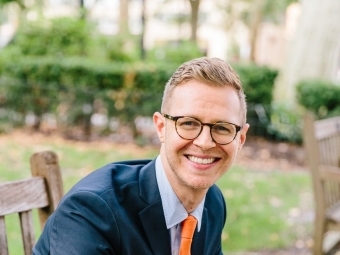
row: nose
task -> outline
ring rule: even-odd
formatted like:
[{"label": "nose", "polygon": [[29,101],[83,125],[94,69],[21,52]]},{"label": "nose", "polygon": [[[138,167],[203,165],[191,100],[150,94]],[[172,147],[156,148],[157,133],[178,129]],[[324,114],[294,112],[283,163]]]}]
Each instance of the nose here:
[{"label": "nose", "polygon": [[207,150],[216,146],[216,144],[213,140],[211,136],[210,129],[210,127],[208,126],[203,126],[203,128],[201,132],[198,137],[197,137],[193,140],[193,144],[194,144],[199,147],[203,149],[201,150]]}]

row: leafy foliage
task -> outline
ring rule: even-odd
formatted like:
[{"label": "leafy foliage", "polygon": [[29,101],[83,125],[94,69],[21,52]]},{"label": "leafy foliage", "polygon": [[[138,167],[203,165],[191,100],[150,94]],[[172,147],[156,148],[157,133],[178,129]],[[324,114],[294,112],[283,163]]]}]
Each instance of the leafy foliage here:
[{"label": "leafy foliage", "polygon": [[[118,66],[113,63],[109,64],[105,63],[96,63],[88,59],[82,58],[68,58],[34,57],[22,57],[13,62],[6,62],[3,68],[3,79],[0,81],[2,89],[0,92],[3,99],[0,105],[25,115],[29,112],[33,113],[40,119],[44,113],[53,113],[59,115],[58,110],[65,109],[61,112],[68,112],[68,122],[74,123],[79,118],[87,120],[90,118],[89,113],[84,115],[82,112],[84,105],[88,105],[92,106],[97,94],[101,90],[115,90],[123,86],[124,82],[123,73],[121,65]],[[39,120],[36,124],[39,130]]]},{"label": "leafy foliage", "polygon": [[257,103],[266,105],[270,105],[272,101],[272,93],[275,79],[278,73],[278,71],[265,66],[260,66],[253,64],[246,64],[242,65],[238,64],[233,66],[239,75],[245,92],[246,93],[247,101],[251,103]]},{"label": "leafy foliage", "polygon": [[[165,65],[147,65],[139,66],[131,64],[127,65],[111,62],[99,62],[92,59],[75,57],[71,58],[39,57],[22,57],[13,62],[5,62],[3,68],[3,77],[0,81],[1,87],[0,95],[3,99],[0,105],[25,115],[30,111],[40,118],[45,113],[52,113],[58,116],[66,114],[65,124],[76,124],[83,123],[88,130],[91,115],[97,111],[104,108],[109,117],[118,116],[123,123],[129,123],[133,126],[135,116],[151,116],[153,112],[159,110],[164,85],[176,67]],[[98,102],[103,105],[98,109]]]},{"label": "leafy foliage", "polygon": [[271,136],[275,138],[274,140],[283,141],[288,141],[293,143],[302,144],[302,112],[298,109],[284,105],[273,104],[271,106],[271,115],[270,113],[271,121],[268,127],[268,132]]},{"label": "leafy foliage", "polygon": [[23,55],[32,55],[39,56],[43,55],[66,56],[77,56],[86,55],[87,49],[89,47],[91,26],[83,21],[75,18],[57,18],[50,20],[40,20],[33,22],[28,22],[21,25],[17,34],[16,35],[12,46],[18,47]]},{"label": "leafy foliage", "polygon": [[[184,62],[205,55],[196,44],[189,41],[179,42],[157,47],[147,54],[148,62],[142,64],[137,62],[139,54],[137,48],[138,38],[130,35],[123,35],[111,37],[99,35],[91,32],[91,25],[85,24],[83,20],[68,18],[59,18],[41,22],[29,22],[21,27],[13,43],[2,52],[0,60],[1,64],[0,69],[3,77],[0,82],[3,86],[0,92],[0,105],[25,115],[30,112],[36,115],[40,119],[43,114],[48,112],[60,116],[64,113],[63,122],[71,125],[85,123],[84,128],[89,132],[90,119],[92,114],[98,111],[105,112],[109,118],[118,116],[122,123],[128,123],[134,128],[134,119],[138,116],[151,116],[153,112],[159,110],[164,85],[178,66]],[[272,97],[272,88],[277,71],[262,66],[237,64],[235,68],[239,74],[247,95],[248,102],[253,103],[270,104]]]},{"label": "leafy foliage", "polygon": [[302,106],[316,114],[319,118],[323,118],[340,115],[340,86],[332,82],[323,80],[307,79],[299,82],[296,88],[297,90],[297,100]]},{"label": "leafy foliage", "polygon": [[25,4],[24,6],[24,1],[22,0],[0,0],[0,7],[10,3],[16,3],[22,8],[24,8]]},{"label": "leafy foliage", "polygon": [[130,63],[138,60],[140,56],[138,44],[138,39],[140,38],[130,35],[117,35],[113,36],[98,36],[98,47],[101,47],[97,51],[101,51],[103,56],[107,59],[111,61],[120,62],[128,62]]},{"label": "leafy foliage", "polygon": [[45,19],[31,22],[27,22],[21,25],[11,45],[5,50],[19,53],[17,54],[32,56],[52,56],[56,57],[85,56],[94,59],[118,62],[131,62],[139,60],[138,42],[137,37],[130,35],[107,36],[97,33],[93,24],[83,19],[71,18],[56,18],[48,20]]},{"label": "leafy foliage", "polygon": [[[178,66],[178,63],[150,63],[146,64],[113,62],[109,61],[100,61],[85,57],[46,57],[22,56],[18,55],[15,62],[5,61],[3,67],[3,77],[8,77],[12,82],[2,81],[2,90],[1,94],[3,99],[0,104],[12,110],[25,114],[32,112],[40,118],[43,114],[49,112],[59,116],[64,115],[63,122],[67,125],[83,124],[89,133],[89,123],[92,114],[98,111],[104,111],[108,118],[118,117],[121,123],[127,123],[135,130],[134,121],[137,116],[151,116],[155,111],[159,111],[164,85]],[[270,104],[273,84],[277,71],[264,67],[252,65],[235,65],[235,69],[239,74],[247,95],[248,103]],[[258,130],[265,131],[270,123],[270,117],[266,120]],[[247,119],[252,119],[250,110]],[[24,103],[18,105],[18,101]],[[98,101],[101,106],[98,109]],[[252,127],[256,125],[251,122]]]},{"label": "leafy foliage", "polygon": [[194,58],[205,56],[203,52],[197,45],[197,44],[190,41],[180,41],[171,43],[161,46],[156,47],[149,52],[148,53],[148,61],[155,62],[163,62],[165,61],[169,63],[181,64]]}]

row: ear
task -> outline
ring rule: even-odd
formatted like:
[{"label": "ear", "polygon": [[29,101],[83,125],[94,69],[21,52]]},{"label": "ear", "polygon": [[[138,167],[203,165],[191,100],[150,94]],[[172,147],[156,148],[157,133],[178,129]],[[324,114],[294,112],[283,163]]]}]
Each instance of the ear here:
[{"label": "ear", "polygon": [[163,143],[165,139],[164,140],[165,134],[165,120],[161,113],[157,112],[155,112],[153,116],[153,118],[154,126],[155,126],[158,137],[161,143]]},{"label": "ear", "polygon": [[240,131],[240,141],[238,150],[240,150],[244,144],[246,140],[246,134],[250,126],[249,124],[245,124],[241,130]]}]

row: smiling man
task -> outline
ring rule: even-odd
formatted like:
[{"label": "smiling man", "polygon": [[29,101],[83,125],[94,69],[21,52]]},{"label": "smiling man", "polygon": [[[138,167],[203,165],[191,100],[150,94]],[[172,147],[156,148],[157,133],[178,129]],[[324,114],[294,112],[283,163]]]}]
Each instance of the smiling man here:
[{"label": "smiling man", "polygon": [[219,59],[203,57],[187,62],[179,67],[165,86],[161,111],[154,114],[153,119],[161,145],[159,156],[153,160],[139,160],[112,163],[92,173],[80,181],[67,193],[54,213],[50,217],[38,242],[33,251],[35,255],[58,254],[67,254],[92,255],[99,254],[152,255],[207,255],[222,254],[221,237],[227,214],[224,198],[215,183],[230,168],[246,139],[246,134],[249,126],[246,122],[246,107],[245,96],[239,78],[229,64]]}]

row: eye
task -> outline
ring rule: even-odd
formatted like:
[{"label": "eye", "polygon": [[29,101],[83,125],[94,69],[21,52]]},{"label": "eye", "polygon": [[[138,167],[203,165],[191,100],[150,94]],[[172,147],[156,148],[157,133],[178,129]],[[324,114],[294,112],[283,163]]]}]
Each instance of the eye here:
[{"label": "eye", "polygon": [[186,122],[182,122],[181,125],[190,126],[196,126],[199,124],[197,122],[193,121],[184,121]]},{"label": "eye", "polygon": [[178,119],[177,124],[177,126],[184,128],[196,128],[201,126],[200,122],[199,122],[196,120],[189,118],[180,118],[182,119]]},{"label": "eye", "polygon": [[223,135],[233,134],[235,130],[235,127],[233,125],[227,124],[217,124],[213,126],[213,131],[219,134],[225,134]]}]

